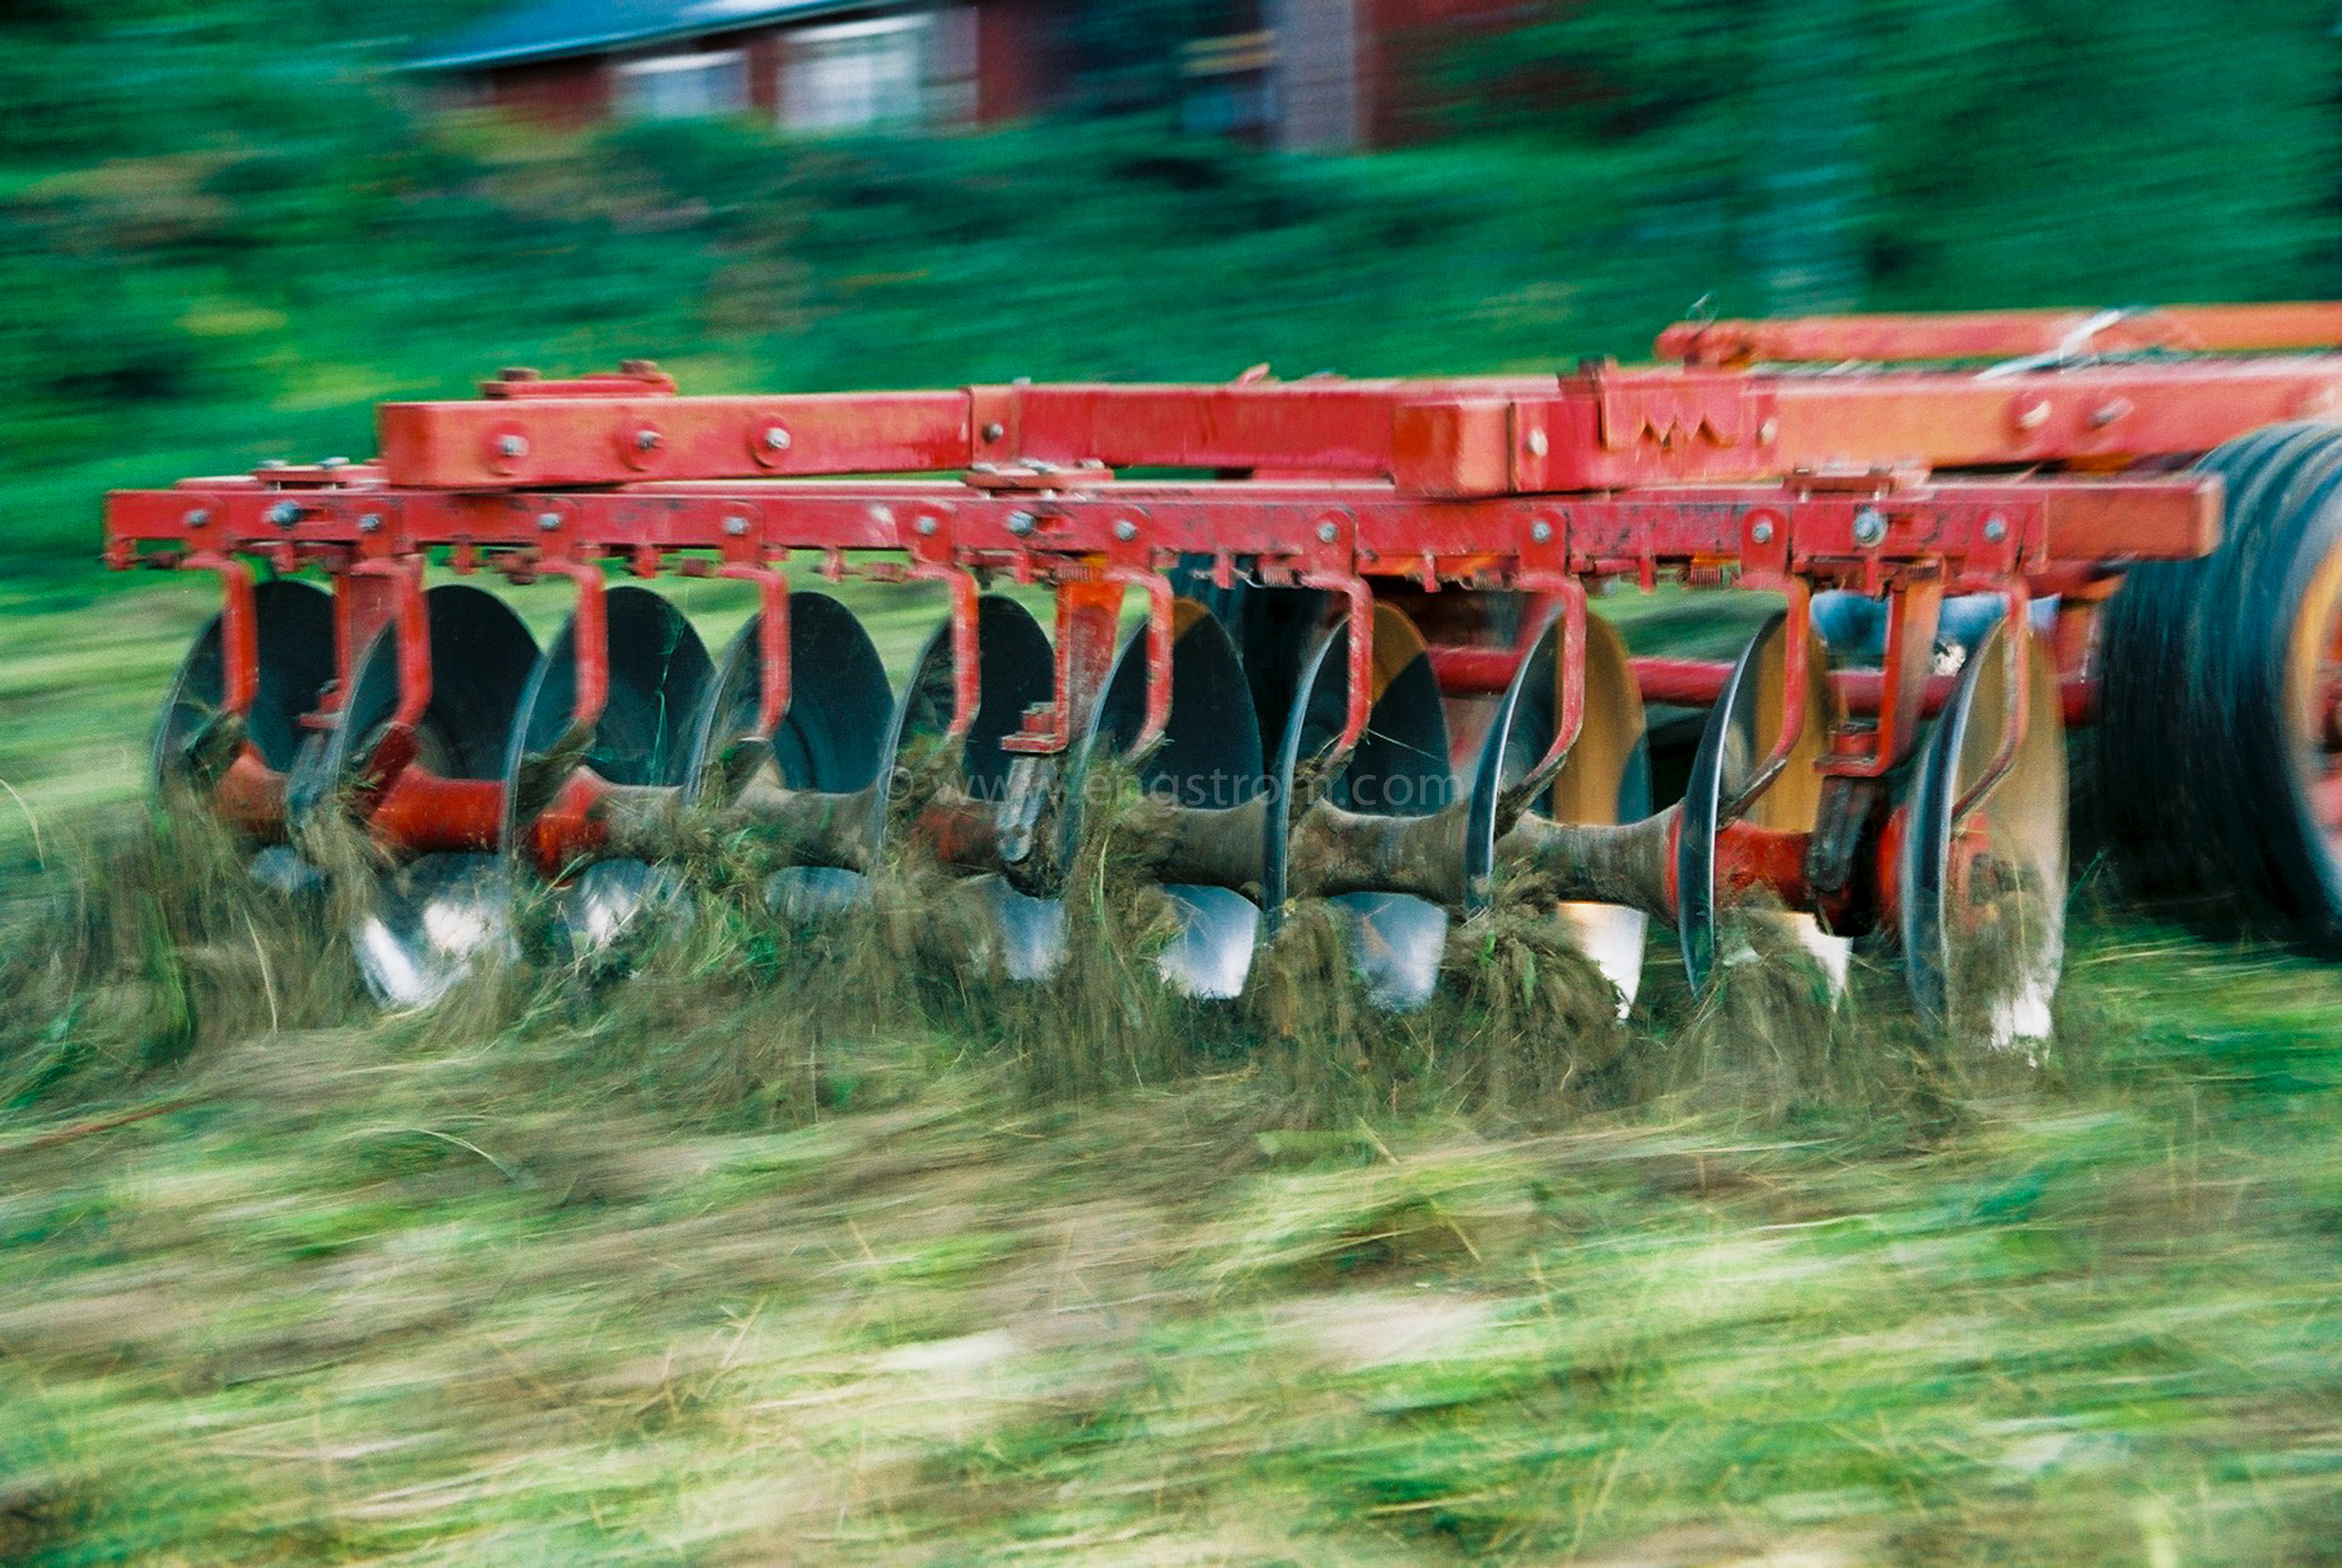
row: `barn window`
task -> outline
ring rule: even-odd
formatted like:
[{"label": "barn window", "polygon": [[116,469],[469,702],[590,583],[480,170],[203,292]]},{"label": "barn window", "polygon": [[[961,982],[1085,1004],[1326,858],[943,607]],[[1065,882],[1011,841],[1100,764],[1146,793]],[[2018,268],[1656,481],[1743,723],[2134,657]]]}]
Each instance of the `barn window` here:
[{"label": "barn window", "polygon": [[741,50],[727,50],[666,55],[623,62],[616,67],[617,104],[619,111],[632,118],[652,119],[686,118],[739,112],[748,107],[746,55]]},{"label": "barn window", "polygon": [[781,123],[788,128],[810,132],[843,131],[966,119],[972,108],[973,63],[972,7],[953,7],[942,12],[887,18],[793,30],[787,37],[780,83]]}]

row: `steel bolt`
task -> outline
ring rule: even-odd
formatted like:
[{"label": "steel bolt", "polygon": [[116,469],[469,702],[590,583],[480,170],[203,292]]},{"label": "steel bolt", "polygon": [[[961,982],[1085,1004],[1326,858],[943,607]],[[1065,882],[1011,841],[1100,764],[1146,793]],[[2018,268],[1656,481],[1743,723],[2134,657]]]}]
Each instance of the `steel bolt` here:
[{"label": "steel bolt", "polygon": [[1328,519],[1318,524],[1315,531],[1317,540],[1322,543],[1330,544],[1336,542],[1340,536],[1339,525]]},{"label": "steel bolt", "polygon": [[786,429],[778,425],[772,425],[765,429],[763,436],[763,443],[767,450],[775,451],[787,451],[791,445],[792,437]]},{"label": "steel bolt", "polygon": [[498,438],[497,451],[504,458],[516,460],[526,456],[530,449],[525,436],[515,434],[508,434]]},{"label": "steel bolt", "polygon": [[359,531],[365,533],[378,532],[384,525],[384,520],[381,514],[370,512],[362,515],[358,521]]},{"label": "steel bolt", "polygon": [[287,501],[278,503],[269,508],[264,515],[267,522],[273,525],[289,529],[301,521],[303,509],[296,503]]},{"label": "steel bolt", "polygon": [[1003,424],[997,422],[990,422],[984,425],[981,432],[983,439],[987,442],[998,442],[1003,438],[1005,432]]},{"label": "steel bolt", "polygon": [[2038,400],[2026,407],[2017,414],[2015,422],[2020,430],[2028,432],[2039,429],[2050,418],[2052,411],[2050,403],[2046,400]]},{"label": "steel bolt", "polygon": [[1541,428],[1533,428],[1528,433],[1526,438],[1527,449],[1532,455],[1542,458],[1548,454],[1549,444],[1546,432]]},{"label": "steel bolt", "polygon": [[1553,536],[1553,530],[1549,522],[1540,519],[1533,522],[1530,530],[1530,535],[1533,541],[1539,544],[1549,543]]},{"label": "steel bolt", "polygon": [[1021,537],[1031,534],[1037,525],[1037,518],[1029,511],[1018,510],[1010,513],[1005,524],[1011,535]]},{"label": "steel bolt", "polygon": [[1866,547],[1875,546],[1885,539],[1888,527],[1887,518],[1881,510],[1875,507],[1866,507],[1859,512],[1854,522],[1854,537],[1859,543]]},{"label": "steel bolt", "polygon": [[2008,533],[2008,525],[2005,518],[2000,513],[1994,513],[1987,517],[1983,525],[1983,536],[1989,541],[1997,543],[2004,540]]},{"label": "steel bolt", "polygon": [[1760,423],[1757,432],[1757,440],[1760,445],[1772,445],[1778,436],[1778,420],[1773,418],[1768,418]]},{"label": "steel bolt", "polygon": [[562,525],[562,515],[556,511],[547,511],[538,514],[537,523],[541,530],[549,532],[558,530]]},{"label": "steel bolt", "polygon": [[1774,537],[1774,526],[1769,519],[1759,519],[1751,525],[1750,537],[1753,543],[1761,546],[1770,544]]},{"label": "steel bolt", "polygon": [[938,532],[940,525],[934,516],[923,515],[917,518],[914,525],[915,531],[923,537],[932,537]]},{"label": "steel bolt", "polygon": [[728,536],[735,538],[743,537],[749,532],[749,525],[746,517],[734,514],[726,516],[722,524],[723,530]]},{"label": "steel bolt", "polygon": [[646,428],[637,432],[634,437],[634,445],[639,451],[647,452],[657,450],[660,446],[662,438],[658,431]]},{"label": "steel bolt", "polygon": [[208,509],[198,508],[188,511],[184,518],[185,525],[190,528],[199,528],[206,525],[210,523],[212,515]]},{"label": "steel bolt", "polygon": [[1114,525],[1113,529],[1114,537],[1119,540],[1126,543],[1135,540],[1140,530],[1135,523],[1128,519],[1119,519]]}]

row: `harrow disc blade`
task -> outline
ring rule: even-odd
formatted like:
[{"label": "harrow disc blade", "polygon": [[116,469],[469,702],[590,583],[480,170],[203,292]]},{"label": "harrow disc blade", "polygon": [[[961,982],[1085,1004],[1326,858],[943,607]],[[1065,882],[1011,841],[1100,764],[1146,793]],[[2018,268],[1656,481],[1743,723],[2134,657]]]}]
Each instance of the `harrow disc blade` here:
[{"label": "harrow disc blade", "polygon": [[[696,630],[665,599],[646,589],[623,584],[606,590],[608,695],[582,764],[611,784],[680,787],[688,781],[691,749],[690,726],[713,675],[713,665]],[[581,956],[610,947],[651,905],[671,901],[682,885],[674,870],[641,860],[607,859],[576,868],[552,888],[554,913],[572,954]],[[507,865],[516,874],[526,865],[518,821],[524,767],[554,747],[571,724],[576,677],[575,618],[571,618],[539,656],[526,684],[505,760],[502,844]]]},{"label": "harrow disc blade", "polygon": [[[1707,721],[1690,771],[1677,840],[1678,940],[1688,982],[1696,993],[1704,989],[1715,972],[1717,919],[1727,891],[1719,885],[1717,835],[1726,822],[1725,809],[1748,785],[1777,742],[1786,693],[1787,621],[1785,613],[1771,618],[1741,654]],[[1839,711],[1821,642],[1809,631],[1802,730],[1776,777],[1745,808],[1741,819],[1760,829],[1811,832],[1817,824],[1821,801],[1820,762]],[[1744,917],[1782,932],[1813,957],[1836,995],[1845,989],[1852,942],[1826,932],[1811,913],[1751,909]]]},{"label": "harrow disc blade", "polygon": [[[727,648],[694,722],[685,777],[702,795],[759,774],[786,788],[846,794],[876,783],[884,759],[895,699],[876,647],[859,619],[834,597],[803,591],[789,598],[789,657],[793,689],[779,726],[764,745],[756,735],[763,672],[761,616],[752,616]],[[868,879],[859,872],[815,866],[781,869],[768,883],[768,902],[798,917],[846,907],[867,895]]]},{"label": "harrow disc blade", "polygon": [[1933,1021],[2000,1050],[2048,1039],[2052,1002],[2062,967],[2067,874],[2068,778],[2055,660],[2045,640],[2029,631],[2024,721],[2007,771],[1960,821],[1953,818],[1959,803],[1987,777],[2005,741],[2009,688],[2005,624],[1995,625],[1972,651],[1920,759],[1912,787],[1900,873],[1900,908],[1906,978],[1919,1010]]},{"label": "harrow disc blade", "polygon": [[161,794],[187,786],[205,787],[230,758],[210,754],[215,747],[247,740],[270,770],[290,770],[308,732],[301,722],[336,673],[334,614],[331,596],[309,583],[277,578],[254,586],[255,629],[259,653],[259,688],[238,735],[222,733],[225,684],[222,616],[215,615],[197,634],[176,672],[162,707],[149,762],[150,784]]},{"label": "harrow disc blade", "polygon": [[[1553,782],[1529,809],[1563,823],[1621,824],[1638,821],[1650,815],[1652,795],[1648,734],[1643,705],[1623,641],[1605,620],[1587,617],[1584,711],[1580,732]],[[1495,855],[1500,797],[1542,760],[1557,731],[1561,703],[1560,619],[1549,623],[1504,695],[1475,768],[1465,843],[1466,910],[1475,915],[1490,907],[1496,872]],[[1617,905],[1564,901],[1553,905],[1555,916],[1570,927],[1576,945],[1618,989],[1620,1016],[1629,1011],[1639,988],[1649,921],[1644,911]]]},{"label": "harrow disc blade", "polygon": [[[493,844],[482,843],[470,851],[421,853],[372,875],[351,917],[349,934],[356,961],[370,991],[384,1007],[423,1006],[448,992],[485,954],[510,951],[510,891]],[[414,765],[442,779],[499,779],[518,705],[537,652],[536,642],[512,610],[492,595],[466,584],[442,584],[425,594],[432,673],[431,700],[416,726]],[[397,707],[399,650],[393,630],[377,635],[356,665],[339,721],[307,747],[290,782],[291,810],[297,824],[339,812]]]},{"label": "harrow disc blade", "polygon": [[[924,646],[888,729],[881,771],[881,820],[873,828],[882,836],[896,830],[940,789],[955,787],[997,816],[1011,807],[1015,758],[1001,742],[1021,728],[1026,708],[1052,698],[1055,672],[1049,641],[1030,614],[1014,600],[987,594],[978,600],[978,707],[965,743],[953,753],[941,748],[954,712],[955,673],[950,625],[940,628]],[[1042,979],[1055,969],[1064,949],[1062,903],[1021,894],[997,874],[975,878],[1000,948],[1001,968],[1012,980]]]},{"label": "harrow disc blade", "polygon": [[[1343,810],[1399,816],[1429,816],[1449,805],[1455,789],[1443,703],[1423,641],[1406,614],[1387,605],[1377,605],[1374,619],[1372,708],[1366,732],[1341,771],[1326,784],[1326,798]],[[1411,1011],[1431,998],[1444,951],[1448,915],[1439,905],[1411,895],[1370,892],[1339,895],[1328,901],[1345,920],[1352,959],[1374,1004],[1391,1011]],[[1321,632],[1303,666],[1302,683],[1282,736],[1272,784],[1280,808],[1269,813],[1264,861],[1267,910],[1278,912],[1285,902],[1288,843],[1298,779],[1307,792],[1306,769],[1341,737],[1346,703],[1348,635],[1346,622]]]},{"label": "harrow disc blade", "polygon": [[[1196,810],[1224,810],[1256,798],[1265,788],[1257,724],[1246,674],[1224,626],[1201,604],[1184,599],[1176,602],[1170,718],[1161,743],[1140,760],[1126,786],[1147,801]],[[1249,976],[1260,923],[1260,909],[1241,894],[1223,887],[1169,883],[1164,886],[1177,923],[1177,933],[1155,958],[1160,974],[1175,988],[1193,997],[1223,1000],[1239,996]],[[1125,753],[1143,729],[1149,689],[1145,631],[1142,628],[1126,640],[1080,748],[1068,794],[1067,832],[1076,841],[1085,812],[1100,805],[1091,792],[1105,786],[1099,774],[1104,759]]]},{"label": "harrow disc blade", "polygon": [[316,707],[337,670],[332,597],[308,583],[279,579],[258,583],[252,591],[259,678],[251,707],[241,722],[221,711],[226,695],[223,617],[215,615],[200,630],[176,671],[161,710],[149,762],[149,787],[161,806],[186,799],[258,841],[248,868],[255,880],[291,892],[313,891],[323,884],[319,873],[282,839],[287,826],[279,810],[270,821],[239,821],[214,791],[229,767],[248,747],[270,772],[281,776],[292,769],[309,732],[300,721]]}]

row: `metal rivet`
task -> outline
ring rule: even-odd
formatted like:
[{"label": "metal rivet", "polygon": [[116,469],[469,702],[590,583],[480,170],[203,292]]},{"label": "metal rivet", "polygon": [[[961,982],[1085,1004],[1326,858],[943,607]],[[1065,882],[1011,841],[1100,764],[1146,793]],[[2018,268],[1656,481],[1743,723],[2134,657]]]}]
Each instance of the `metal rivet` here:
[{"label": "metal rivet", "polygon": [[1778,437],[1778,420],[1771,418],[1768,418],[1760,423],[1757,433],[1757,440],[1760,445],[1771,445]]},{"label": "metal rivet", "polygon": [[1019,510],[1009,513],[1006,525],[1008,531],[1013,535],[1021,537],[1032,533],[1037,525],[1037,518],[1030,512]]},{"label": "metal rivet", "polygon": [[556,511],[547,511],[539,514],[537,518],[538,526],[544,531],[556,531],[562,525],[562,515]]},{"label": "metal rivet", "polygon": [[1532,455],[1543,458],[1549,451],[1549,441],[1546,432],[1541,428],[1533,428],[1528,433],[1526,438],[1527,449]]},{"label": "metal rivet", "polygon": [[518,459],[526,456],[529,449],[528,443],[525,437],[516,434],[507,434],[497,440],[497,451],[506,459]]},{"label": "metal rivet", "polygon": [[766,427],[763,436],[763,441],[765,448],[774,451],[787,451],[791,444],[791,436],[786,429],[778,425]]},{"label": "metal rivet", "polygon": [[1553,536],[1553,529],[1549,522],[1540,519],[1533,522],[1530,530],[1531,539],[1534,543],[1542,544],[1549,542]]},{"label": "metal rivet", "polygon": [[1865,546],[1875,546],[1883,540],[1888,531],[1888,522],[1884,513],[1877,508],[1866,507],[1859,512],[1854,522],[1854,537],[1858,542]]},{"label": "metal rivet", "polygon": [[208,509],[198,508],[190,510],[186,513],[184,520],[185,525],[190,528],[199,528],[206,525],[210,523],[212,514]]},{"label": "metal rivet", "polygon": [[738,515],[730,515],[724,518],[722,525],[724,532],[729,536],[736,538],[743,537],[749,532],[749,521],[746,517]]},{"label": "metal rivet", "polygon": [[2008,533],[2008,525],[2005,517],[1997,513],[1989,515],[1983,525],[1983,536],[1988,541],[1998,542],[2004,540]]},{"label": "metal rivet", "polygon": [[916,519],[914,525],[916,533],[924,537],[931,537],[937,533],[940,525],[937,519],[932,516],[923,515]]},{"label": "metal rivet", "polygon": [[1774,537],[1774,528],[1771,520],[1761,519],[1753,524],[1750,530],[1750,537],[1753,543],[1761,546],[1770,544]]},{"label": "metal rivet", "polygon": [[985,424],[982,430],[982,438],[987,442],[997,442],[1002,439],[1005,434],[1004,427],[1001,422],[992,422]]},{"label": "metal rivet", "polygon": [[300,521],[303,513],[300,506],[289,501],[278,503],[269,508],[265,514],[265,520],[272,525],[283,528],[292,527]]},{"label": "metal rivet", "polygon": [[2025,431],[2037,430],[2048,422],[2052,411],[2050,403],[2046,400],[2039,400],[2026,407],[2017,414],[2015,422],[2019,429]]},{"label": "metal rivet", "polygon": [[365,533],[372,533],[380,531],[384,525],[382,514],[370,512],[362,515],[358,521],[359,531]]},{"label": "metal rivet", "polygon": [[1340,536],[1339,525],[1330,520],[1320,522],[1315,530],[1316,536],[1320,542],[1330,544],[1334,543]]},{"label": "metal rivet", "polygon": [[2122,419],[2131,412],[2133,406],[2127,399],[2115,398],[2095,409],[2089,417],[2089,426],[2094,429],[2102,429]]},{"label": "metal rivet", "polygon": [[635,433],[634,445],[638,451],[646,452],[656,450],[661,443],[661,436],[655,430],[646,428]]},{"label": "metal rivet", "polygon": [[1119,540],[1124,542],[1131,542],[1138,537],[1139,529],[1135,523],[1128,519],[1120,519],[1116,522],[1113,528],[1114,537]]}]

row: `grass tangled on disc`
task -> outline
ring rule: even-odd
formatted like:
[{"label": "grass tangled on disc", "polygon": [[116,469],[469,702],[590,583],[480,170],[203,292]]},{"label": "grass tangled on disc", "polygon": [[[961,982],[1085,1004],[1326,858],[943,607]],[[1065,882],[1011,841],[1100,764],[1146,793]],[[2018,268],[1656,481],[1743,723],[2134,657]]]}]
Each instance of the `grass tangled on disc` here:
[{"label": "grass tangled on disc", "polygon": [[[1672,1099],[1779,1119],[1818,1102],[1930,1116],[1972,1081],[1908,1025],[1893,976],[1857,974],[1856,998],[1838,1003],[1799,948],[1760,917],[1729,928],[1717,984],[1695,1004],[1659,974],[1631,1020],[1535,887],[1513,888],[1489,914],[1448,922],[1432,999],[1410,1013],[1378,1007],[1355,967],[1350,912],[1335,903],[1301,902],[1258,945],[1245,994],[1230,1002],[1196,1001],[1167,984],[1157,959],[1178,932],[1174,903],[1148,879],[1134,818],[1107,807],[1089,812],[1062,885],[1060,951],[1046,981],[1013,979],[996,917],[1004,886],[897,851],[852,898],[792,901],[750,851],[714,848],[692,868],[697,891],[657,902],[629,930],[624,959],[483,967],[434,1007],[387,1026],[418,1044],[497,1046],[523,1074],[627,1088],[720,1119],[795,1123],[842,1108],[908,1101],[939,1071],[993,1074],[1027,1105],[1086,1102],[1200,1076],[1240,1075],[1264,1120],[1295,1128],[1345,1126],[1362,1115],[1462,1114],[1496,1126],[1547,1125],[1613,1106]],[[339,936],[375,857],[355,833],[304,843],[324,874],[292,891],[256,882],[241,851],[182,818],[97,844],[16,912],[0,969],[17,1004],[4,1028],[7,1082],[19,1099],[76,1076],[136,1076],[231,1038],[372,1018]],[[528,925],[531,895],[522,890],[515,923]]]}]

